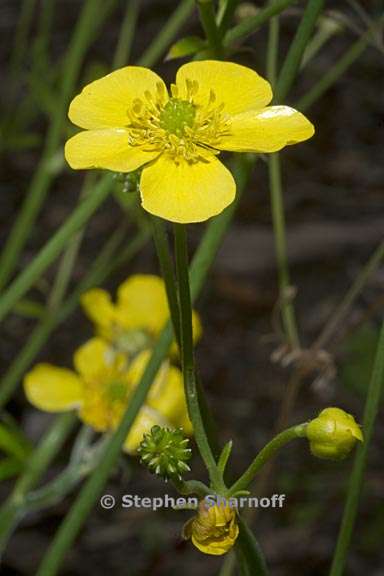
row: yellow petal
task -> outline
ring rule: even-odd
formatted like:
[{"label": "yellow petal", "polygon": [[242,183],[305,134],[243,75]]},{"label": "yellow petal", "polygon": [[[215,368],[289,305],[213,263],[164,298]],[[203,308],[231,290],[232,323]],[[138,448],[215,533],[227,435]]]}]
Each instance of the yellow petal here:
[{"label": "yellow petal", "polygon": [[147,399],[147,405],[154,409],[170,422],[173,426],[178,427],[185,423],[187,416],[187,408],[185,399],[182,373],[176,367],[170,366],[165,373],[163,378],[158,378],[151,387]]},{"label": "yellow petal", "polygon": [[[176,427],[182,427],[186,435],[192,435],[192,425],[189,419],[188,414],[184,391],[183,379],[182,374],[178,368],[170,366],[168,362],[163,362],[154,380],[147,397],[146,404],[151,408],[155,410],[172,425]],[[133,387],[138,384],[143,374],[151,355],[150,351],[142,351],[130,365],[128,373],[128,378]]]},{"label": "yellow petal", "polygon": [[108,343],[100,338],[93,338],[89,340],[75,351],[73,359],[75,368],[84,379],[92,378],[106,370],[113,364],[114,358],[114,354]]},{"label": "yellow petal", "polygon": [[193,427],[190,419],[187,413],[186,413],[184,418],[183,418],[176,424],[175,425],[176,427],[180,427],[184,430],[183,431],[186,436],[192,436],[193,432]]},{"label": "yellow petal", "polygon": [[311,122],[302,114],[294,109],[287,106],[272,106],[256,112],[249,112],[233,116],[229,121],[229,128],[230,134],[223,137],[217,147],[222,150],[246,152],[275,152],[283,148],[284,146],[294,144],[309,139],[314,133],[314,128]]},{"label": "yellow petal", "polygon": [[81,93],[73,99],[70,105],[68,116],[73,123],[80,127],[87,129],[115,127],[125,127],[128,123],[128,110],[136,99],[141,99],[145,98],[144,92],[156,93],[158,85],[166,95],[167,91],[165,85],[160,77],[149,69],[135,66],[127,66],[111,73],[85,86]]},{"label": "yellow petal", "polygon": [[169,424],[160,414],[145,405],[140,410],[134,422],[126,439],[123,447],[125,451],[131,454],[135,453],[143,438],[144,434],[150,432],[151,428],[156,425],[163,426],[169,426]]},{"label": "yellow petal", "polygon": [[[151,357],[151,350],[145,350],[138,354],[134,360],[130,363],[129,368],[127,372],[127,379],[132,387],[133,390],[136,387],[140,380]],[[152,386],[162,387],[167,377],[169,369],[169,365],[167,361],[164,361],[158,371],[154,379]]]},{"label": "yellow petal", "polygon": [[152,151],[146,151],[139,147],[133,147],[128,144],[128,130],[124,128],[112,128],[103,130],[89,130],[80,132],[68,140],[65,145],[65,157],[71,168],[77,169],[101,168],[121,172],[128,172],[133,171],[141,166],[157,157],[159,153]]},{"label": "yellow petal", "polygon": [[25,393],[30,403],[42,410],[50,412],[58,412],[65,411],[80,407],[82,403],[82,383],[79,377],[71,370],[54,366],[49,364],[42,363],[37,365],[29,372],[25,375],[24,382],[24,387]]},{"label": "yellow petal", "polygon": [[142,173],[140,187],[143,208],[153,214],[174,222],[185,223],[200,222],[220,213],[235,199],[236,185],[231,173],[215,156],[211,155],[204,161],[190,163],[183,159],[176,164],[170,155],[163,154],[157,161],[145,168]]},{"label": "yellow petal", "polygon": [[254,70],[236,63],[208,60],[191,62],[184,65],[177,71],[176,84],[181,98],[187,98],[187,91],[186,80],[198,82],[198,91],[193,97],[193,102],[200,105],[208,105],[211,90],[215,95],[215,105],[224,105],[223,111],[230,115],[261,108],[267,105],[272,100],[272,91],[269,83],[257,74]]},{"label": "yellow petal", "polygon": [[113,325],[115,313],[115,307],[112,302],[110,294],[106,291],[98,288],[94,288],[82,294],[80,301],[85,314],[91,319],[100,333],[107,338],[111,336],[111,332]]},{"label": "yellow petal", "polygon": [[192,542],[196,548],[205,554],[218,556],[226,554],[233,546],[236,538],[234,539],[229,537],[225,538],[219,541],[207,539],[207,541],[200,541],[192,534]]},{"label": "yellow petal", "polygon": [[200,316],[197,312],[193,310],[192,313],[192,321],[193,335],[193,339],[194,343],[198,342],[201,338],[203,329],[202,330],[202,325],[201,321]]},{"label": "yellow petal", "polygon": [[163,280],[157,276],[153,275],[133,275],[119,286],[117,295],[116,318],[117,322],[127,329],[141,329],[149,331],[156,335],[163,327],[169,316],[169,310]]}]

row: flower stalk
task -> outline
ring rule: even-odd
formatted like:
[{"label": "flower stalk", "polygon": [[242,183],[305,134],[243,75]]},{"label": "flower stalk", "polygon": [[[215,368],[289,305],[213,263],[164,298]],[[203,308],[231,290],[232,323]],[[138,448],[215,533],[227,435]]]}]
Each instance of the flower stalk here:
[{"label": "flower stalk", "polygon": [[241,491],[246,490],[251,483],[258,472],[275,454],[279,450],[292,440],[305,437],[305,432],[307,423],[303,423],[287,429],[277,435],[261,450],[247,469],[239,479],[233,484],[229,490],[228,496],[230,497]]},{"label": "flower stalk", "polygon": [[209,473],[210,479],[214,489],[219,492],[225,489],[222,477],[219,471],[209,443],[199,405],[199,399],[196,381],[195,363],[194,359],[192,327],[192,311],[188,267],[188,260],[186,227],[181,224],[174,224],[175,243],[176,271],[178,284],[180,313],[181,344],[182,358],[182,368],[189,416],[193,426],[195,439],[202,457],[205,463]]},{"label": "flower stalk", "polygon": [[220,30],[216,22],[216,18],[214,6],[212,0],[197,0],[201,22],[205,32],[213,57],[220,58],[223,54],[223,49]]},{"label": "flower stalk", "polygon": [[163,277],[166,291],[172,324],[176,340],[179,345],[181,340],[180,331],[180,325],[178,299],[172,260],[169,249],[167,234],[163,221],[155,216],[151,216],[152,230],[153,238],[159,262],[160,269]]},{"label": "flower stalk", "polygon": [[294,39],[291,44],[281,70],[279,76],[276,88],[275,96],[278,102],[284,101],[287,96],[292,85],[296,79],[305,50],[324,5],[324,0],[309,0],[306,6],[305,10]]},{"label": "flower stalk", "polygon": [[276,255],[278,271],[279,287],[279,297],[285,336],[291,348],[294,349],[300,346],[296,317],[295,310],[289,294],[291,283],[288,263],[284,207],[281,176],[281,166],[279,154],[275,153],[270,155],[268,164],[269,168],[269,174],[272,216],[273,223]]},{"label": "flower stalk", "polygon": [[272,17],[278,15],[291,5],[297,3],[297,0],[276,0],[264,8],[260,9],[257,14],[253,17],[246,19],[235,26],[228,31],[225,36],[224,43],[225,46],[230,46],[233,42],[244,40],[246,37],[255,32]]}]

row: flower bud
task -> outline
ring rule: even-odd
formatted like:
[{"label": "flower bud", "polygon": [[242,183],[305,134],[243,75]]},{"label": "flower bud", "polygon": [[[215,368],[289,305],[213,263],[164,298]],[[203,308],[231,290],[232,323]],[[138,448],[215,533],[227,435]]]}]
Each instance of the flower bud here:
[{"label": "flower bud", "polygon": [[188,522],[184,528],[184,538],[191,538],[193,544],[203,553],[213,555],[222,555],[228,552],[234,544],[239,534],[239,530],[237,521],[236,510],[230,507],[228,503],[222,503],[213,505],[209,505],[207,501],[201,501],[199,507],[198,512],[196,516]]},{"label": "flower bud", "polygon": [[353,416],[338,408],[334,407],[330,407],[321,411],[318,417],[309,422],[306,429],[306,434],[309,441],[312,454],[317,457],[324,459],[339,460],[345,458],[351,451],[354,447],[357,441],[363,441],[363,435],[360,427],[356,422]]},{"label": "flower bud", "polygon": [[177,478],[181,480],[183,474],[190,470],[186,462],[191,458],[191,449],[188,447],[189,441],[184,435],[182,429],[175,429],[163,428],[157,425],[152,427],[151,431],[145,435],[137,451],[141,458],[141,463],[147,466],[151,472],[155,473],[166,479],[171,478]]}]

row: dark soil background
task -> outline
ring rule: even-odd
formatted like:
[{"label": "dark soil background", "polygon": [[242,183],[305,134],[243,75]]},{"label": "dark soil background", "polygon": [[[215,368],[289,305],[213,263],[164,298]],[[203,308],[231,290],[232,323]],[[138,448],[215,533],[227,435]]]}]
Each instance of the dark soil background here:
[{"label": "dark soil background", "polygon": [[[283,152],[285,200],[292,281],[297,289],[296,301],[303,347],[308,347],[320,332],[355,277],[384,235],[383,95],[384,52],[371,46],[346,74],[307,113],[317,129],[314,139]],[[273,433],[292,372],[270,358],[281,344],[273,318],[277,289],[266,163],[258,159],[237,213],[197,307],[202,317],[205,332],[197,352],[202,376],[223,443],[232,437],[234,444],[231,466],[238,474]],[[283,451],[262,489],[263,494],[286,493],[284,509],[259,510],[253,528],[265,551],[273,576],[322,576],[328,573],[343,507],[345,486],[351,470],[351,459],[335,464],[312,459],[305,443],[299,441]],[[125,510],[104,511],[97,505],[65,563],[62,575],[130,575],[135,576],[214,575],[222,560],[202,555],[179,537],[183,523],[191,516],[188,512]],[[361,419],[377,332],[383,313],[384,266],[380,268],[353,306],[327,349],[338,371],[333,375],[313,371],[306,377],[287,419],[292,424],[310,418],[327,405],[338,405]],[[384,576],[384,475],[383,471],[384,423],[381,415],[378,420],[346,575]],[[27,517],[13,536],[4,558],[1,575],[32,576],[53,534],[73,501],[72,495],[55,508]],[[19,266],[23,268],[74,208],[83,176],[67,170],[55,181]],[[0,236],[3,243],[39,159],[39,149],[7,152],[1,159]],[[123,215],[112,198],[92,217],[75,269],[73,282],[79,281]],[[55,332],[39,356],[39,360],[70,366],[72,351],[92,333],[89,323],[79,311]],[[147,496],[174,491],[125,457],[104,490],[118,498],[125,493]],[[347,29],[332,40],[302,72],[288,102],[292,103],[318,80],[356,38],[355,33]],[[132,61],[142,53],[176,5],[172,0],[145,0],[142,4]],[[64,54],[82,2],[59,0],[56,8],[50,58],[53,65]],[[4,324],[0,358],[3,372],[28,337],[34,322],[13,314]],[[106,22],[104,29],[88,55],[87,64],[109,67],[124,8],[123,1]],[[20,389],[7,408],[34,442],[45,432],[52,418],[29,407]],[[1,58],[1,89],[7,102],[6,64],[21,2],[3,0],[0,4],[0,29],[4,48]],[[265,75],[266,30],[262,30],[246,42],[248,49],[232,57]],[[149,244],[136,258],[112,277],[106,284],[113,292],[121,280],[133,272],[157,272],[156,258]],[[282,18],[281,55],[292,39],[300,13],[299,7]],[[358,26],[363,26],[348,1],[326,2],[328,9],[339,10]],[[43,303],[56,269],[52,266],[33,293]],[[50,479],[61,470],[71,447],[70,441],[49,472]],[[179,62],[160,63],[156,70],[170,81]],[[41,114],[30,129],[43,136],[47,122]],[[196,14],[183,30],[189,34],[201,33]],[[192,462],[195,477],[206,477],[197,455]],[[196,246],[204,226],[191,226],[192,243]],[[11,481],[0,486],[0,497],[4,499],[13,485]],[[378,3],[366,1],[359,4],[372,12]],[[24,84],[16,98],[23,97]]]}]

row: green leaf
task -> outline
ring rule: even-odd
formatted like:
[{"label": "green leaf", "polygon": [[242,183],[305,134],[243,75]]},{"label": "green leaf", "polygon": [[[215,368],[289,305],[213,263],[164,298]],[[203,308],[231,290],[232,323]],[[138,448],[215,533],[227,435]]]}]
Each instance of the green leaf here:
[{"label": "green leaf", "polygon": [[230,455],[232,450],[233,444],[232,439],[225,444],[225,445],[220,455],[218,463],[218,468],[221,473],[224,474],[225,469]]},{"label": "green leaf", "polygon": [[193,55],[207,47],[206,41],[199,37],[195,36],[189,36],[181,39],[176,42],[172,45],[165,58],[165,60],[170,60],[187,56]]}]

